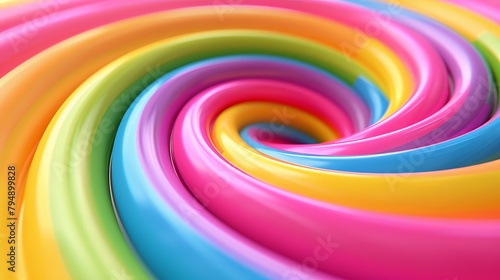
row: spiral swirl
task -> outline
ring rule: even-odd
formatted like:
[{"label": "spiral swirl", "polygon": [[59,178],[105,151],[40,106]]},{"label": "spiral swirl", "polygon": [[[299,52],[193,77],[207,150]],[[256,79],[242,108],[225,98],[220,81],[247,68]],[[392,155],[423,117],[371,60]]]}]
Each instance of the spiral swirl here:
[{"label": "spiral swirl", "polygon": [[497,108],[500,74],[500,5],[494,0],[466,1],[356,0],[352,1],[204,0],[174,1],[138,0],[0,1],[0,117],[0,163],[8,173],[6,195],[2,196],[2,219],[8,223],[1,231],[2,279],[418,279],[498,279],[500,272],[500,112]]}]

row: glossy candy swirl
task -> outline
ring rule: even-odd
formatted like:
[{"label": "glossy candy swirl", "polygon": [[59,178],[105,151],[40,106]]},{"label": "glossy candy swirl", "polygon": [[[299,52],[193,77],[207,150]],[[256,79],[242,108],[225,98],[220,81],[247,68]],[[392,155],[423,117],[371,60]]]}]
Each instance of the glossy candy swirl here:
[{"label": "glossy candy swirl", "polygon": [[2,279],[446,279],[499,279],[500,268],[500,113],[497,109],[500,75],[500,6],[496,0],[394,1],[189,0],[181,1],[133,0],[49,0],[45,1],[0,1],[0,24],[0,159],[2,172],[15,171],[1,195],[1,218],[8,223],[1,229]]}]

